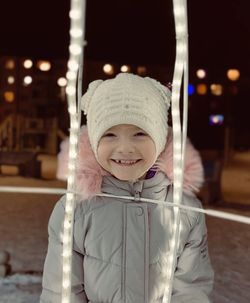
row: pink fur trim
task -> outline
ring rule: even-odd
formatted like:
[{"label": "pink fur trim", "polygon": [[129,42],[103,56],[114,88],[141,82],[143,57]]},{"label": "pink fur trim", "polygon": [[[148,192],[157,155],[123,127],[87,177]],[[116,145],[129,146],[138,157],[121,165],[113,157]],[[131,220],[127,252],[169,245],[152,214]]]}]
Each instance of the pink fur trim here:
[{"label": "pink fur trim", "polygon": [[[81,194],[84,199],[88,198],[96,194],[101,192],[102,177],[110,174],[103,169],[101,167],[96,160],[90,145],[86,125],[81,128],[79,147],[79,157],[78,159],[76,188]],[[189,140],[187,140],[185,160],[184,177],[183,184],[184,192],[190,195],[194,195],[194,192],[198,191],[202,184],[204,179],[204,174],[201,159],[197,150],[193,146]],[[158,169],[166,174],[171,181],[173,180],[173,150],[172,152],[173,139],[171,129],[169,129],[169,136],[164,150],[158,158],[156,162]],[[67,180],[69,139],[65,139],[61,144],[61,149],[58,156],[57,178],[63,180]]]},{"label": "pink fur trim", "polygon": [[[189,139],[187,139],[186,145],[185,164],[184,169],[183,186],[183,190],[186,194],[193,195],[195,191],[198,192],[202,185],[204,181],[204,172],[200,156],[198,151],[194,148]],[[173,182],[173,137],[172,130],[170,130],[166,145],[164,151],[161,153],[156,162],[158,169],[166,174],[169,179]]]}]

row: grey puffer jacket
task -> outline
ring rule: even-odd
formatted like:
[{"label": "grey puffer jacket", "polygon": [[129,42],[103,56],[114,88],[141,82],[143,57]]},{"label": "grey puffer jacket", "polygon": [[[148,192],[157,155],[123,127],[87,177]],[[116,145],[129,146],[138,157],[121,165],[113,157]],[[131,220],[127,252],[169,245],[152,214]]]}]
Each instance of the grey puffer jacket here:
[{"label": "grey puffer jacket", "polygon": [[[168,261],[170,241],[172,236],[173,220],[173,209],[160,204],[96,196],[89,199],[78,202],[75,212],[73,260],[72,269],[72,303],[162,303],[164,293],[166,285],[166,269],[169,265]],[[175,273],[171,303],[208,303],[213,283],[213,271],[210,264],[207,245],[207,236],[204,215],[197,212],[181,210],[181,234],[178,249],[178,260]],[[40,303],[59,303],[60,299],[62,279],[62,263],[60,257],[62,253],[62,243],[61,239],[65,198],[63,197],[56,205],[49,221],[49,245],[44,267],[43,284],[43,289]],[[153,178],[134,182],[121,181],[111,176],[103,176],[102,192],[115,195],[134,196],[159,200],[172,201],[172,185],[164,173],[158,172]],[[200,202],[195,198],[184,194],[183,201],[184,205],[201,207]]]}]

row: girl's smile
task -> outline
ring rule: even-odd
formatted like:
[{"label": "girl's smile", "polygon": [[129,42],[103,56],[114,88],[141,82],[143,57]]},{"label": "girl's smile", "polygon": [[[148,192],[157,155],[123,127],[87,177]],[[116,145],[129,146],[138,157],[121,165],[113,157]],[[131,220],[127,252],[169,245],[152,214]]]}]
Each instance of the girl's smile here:
[{"label": "girl's smile", "polygon": [[129,166],[137,164],[140,160],[141,162],[141,159],[137,160],[124,160],[110,159],[113,161],[117,164],[121,166]]}]

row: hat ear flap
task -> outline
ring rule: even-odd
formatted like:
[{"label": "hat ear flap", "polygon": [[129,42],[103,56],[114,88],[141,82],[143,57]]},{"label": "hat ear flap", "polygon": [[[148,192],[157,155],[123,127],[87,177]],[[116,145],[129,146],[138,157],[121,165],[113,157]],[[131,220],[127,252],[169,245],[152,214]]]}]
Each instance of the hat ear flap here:
[{"label": "hat ear flap", "polygon": [[159,82],[156,80],[149,77],[145,77],[144,79],[146,79],[148,81],[159,91],[168,107],[170,106],[171,96],[171,92],[168,87],[167,87],[163,85]]},{"label": "hat ear flap", "polygon": [[86,116],[88,112],[89,105],[94,94],[97,88],[102,84],[103,80],[96,80],[92,82],[91,82],[88,87],[87,92],[82,96],[81,101],[81,109],[84,113]]}]

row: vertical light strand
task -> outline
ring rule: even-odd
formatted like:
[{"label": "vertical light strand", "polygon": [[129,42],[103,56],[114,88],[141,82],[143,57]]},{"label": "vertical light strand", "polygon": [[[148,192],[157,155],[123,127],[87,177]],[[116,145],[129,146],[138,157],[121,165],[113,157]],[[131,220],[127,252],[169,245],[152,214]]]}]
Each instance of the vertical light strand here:
[{"label": "vertical light strand", "polygon": [[[184,75],[183,82],[184,80],[183,91],[183,114],[182,135],[182,170],[184,173],[185,157],[186,141],[187,137],[187,133],[188,115],[188,90],[189,74],[189,70],[188,47],[189,43],[188,42],[188,17],[187,4],[187,0],[185,0],[184,2],[183,0],[184,8],[184,15],[185,13],[184,21],[184,25],[186,29],[186,34],[184,38],[182,39],[185,39],[186,46],[186,50],[187,48],[184,64]],[[183,175],[182,178],[183,180]]]},{"label": "vertical light strand", "polygon": [[[188,72],[187,67],[188,48],[187,39],[187,25],[186,0],[173,0],[176,38],[176,56],[173,80],[172,89],[172,110],[173,132],[173,171],[174,179],[173,202],[179,205],[182,201],[183,175],[183,169],[185,157],[184,158],[185,150],[186,134],[187,112],[185,107],[187,102],[186,92],[184,91],[183,101],[184,103],[184,119],[181,127],[180,116],[180,94],[183,74],[184,76],[184,90],[187,90],[187,81],[186,77]],[[173,281],[176,264],[176,257],[178,246],[180,230],[180,211],[178,207],[173,207],[173,214],[174,212],[173,220],[174,224],[173,225],[172,238],[170,242],[168,265],[166,270],[167,274],[167,280],[165,292],[163,299],[163,303],[167,303],[171,302]]]},{"label": "vertical light strand", "polygon": [[77,79],[77,72],[82,73],[79,69],[80,65],[78,61],[83,60],[83,40],[85,33],[85,14],[86,0],[71,0],[71,6],[69,14],[70,18],[70,36],[69,55],[67,77],[67,86],[66,90],[68,105],[68,110],[70,117],[69,157],[68,168],[68,178],[64,220],[63,229],[63,233],[62,272],[62,292],[61,303],[70,303],[71,297],[71,275],[72,257],[73,235],[74,210],[75,206],[75,182],[78,139],[80,127],[80,112],[77,106],[77,93],[76,89]]}]

